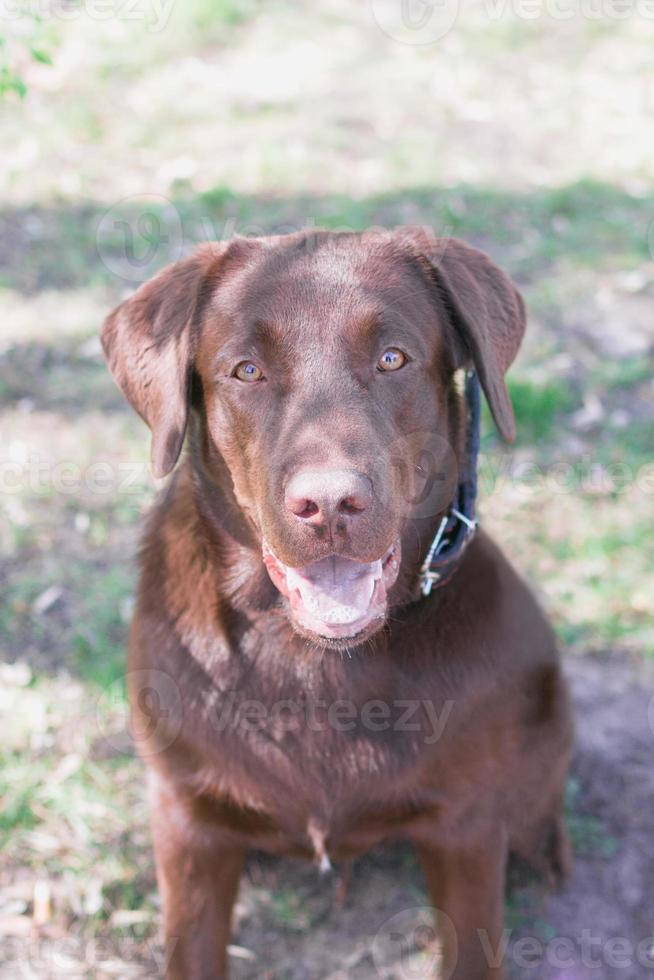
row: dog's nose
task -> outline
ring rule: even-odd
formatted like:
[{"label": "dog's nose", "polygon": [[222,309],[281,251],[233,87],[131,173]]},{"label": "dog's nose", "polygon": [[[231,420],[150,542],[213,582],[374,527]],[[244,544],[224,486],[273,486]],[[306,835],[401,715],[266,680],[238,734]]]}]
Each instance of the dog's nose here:
[{"label": "dog's nose", "polygon": [[326,525],[340,518],[355,518],[367,510],[372,502],[372,486],[369,479],[356,471],[344,470],[306,470],[298,473],[289,481],[285,494],[285,503],[288,510],[296,517],[304,522],[314,525]]}]

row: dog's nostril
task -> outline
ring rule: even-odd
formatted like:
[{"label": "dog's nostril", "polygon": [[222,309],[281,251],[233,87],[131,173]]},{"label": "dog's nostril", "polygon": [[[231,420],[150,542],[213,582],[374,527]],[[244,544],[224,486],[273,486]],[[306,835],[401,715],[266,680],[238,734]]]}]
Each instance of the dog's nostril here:
[{"label": "dog's nostril", "polygon": [[295,497],[291,496],[286,499],[288,509],[298,518],[308,518],[312,517],[318,513],[320,509],[319,505],[314,501],[308,498],[299,496]]},{"label": "dog's nostril", "polygon": [[306,500],[303,507],[299,510],[294,510],[294,513],[301,518],[310,518],[319,512],[319,507],[314,501]]},{"label": "dog's nostril", "polygon": [[360,499],[353,496],[349,496],[340,501],[338,508],[341,513],[348,515],[352,515],[360,513],[365,509],[365,502]]}]

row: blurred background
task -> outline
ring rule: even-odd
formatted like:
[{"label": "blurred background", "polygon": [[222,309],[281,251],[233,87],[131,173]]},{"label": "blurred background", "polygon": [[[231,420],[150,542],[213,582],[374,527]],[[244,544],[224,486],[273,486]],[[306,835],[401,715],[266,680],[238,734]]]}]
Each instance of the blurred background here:
[{"label": "blurred background", "polygon": [[[578,708],[578,749],[569,791],[568,816],[577,854],[576,874],[566,892],[549,900],[542,883],[516,878],[507,903],[512,977],[640,979],[654,969],[654,809],[652,667],[654,660],[654,380],[654,8],[645,0],[447,0],[431,6],[415,0],[288,2],[281,0],[35,0],[0,4],[0,977],[157,977],[163,970],[142,768],[130,749],[122,678],[140,519],[153,499],[146,430],[117,392],[101,358],[98,330],[106,313],[158,268],[205,240],[320,226],[355,229],[415,222],[476,243],[514,276],[531,311],[528,337],[510,378],[520,437],[509,451],[486,423],[481,464],[482,519],[542,598],[560,637]],[[241,890],[232,957],[235,978],[303,979],[428,977],[429,954],[411,930],[427,900],[412,854],[398,846],[359,861],[345,906],[334,904],[337,879],[319,879],[313,868],[253,856]],[[403,951],[384,941],[395,913],[407,916],[409,944]],[[514,951],[521,936],[535,938],[542,951],[525,964]],[[599,939],[589,952],[583,948],[584,929]]]}]

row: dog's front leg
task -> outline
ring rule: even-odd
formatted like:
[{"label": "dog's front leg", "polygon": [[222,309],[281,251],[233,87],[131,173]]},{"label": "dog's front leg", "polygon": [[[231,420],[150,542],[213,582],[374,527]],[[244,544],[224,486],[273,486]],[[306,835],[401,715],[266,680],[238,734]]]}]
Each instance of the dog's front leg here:
[{"label": "dog's front leg", "polygon": [[228,980],[227,946],[230,936],[232,911],[245,855],[244,849],[220,840],[216,834],[204,830],[201,834],[187,826],[181,831],[169,814],[161,810],[153,813],[152,824],[158,883],[163,905],[167,980]]},{"label": "dog's front leg", "polygon": [[433,906],[447,917],[438,924],[442,946],[443,974],[449,980],[501,980],[504,976],[505,938],[503,932],[503,910],[507,852],[506,835],[502,827],[498,827],[478,842],[446,847],[422,841],[416,845]]}]

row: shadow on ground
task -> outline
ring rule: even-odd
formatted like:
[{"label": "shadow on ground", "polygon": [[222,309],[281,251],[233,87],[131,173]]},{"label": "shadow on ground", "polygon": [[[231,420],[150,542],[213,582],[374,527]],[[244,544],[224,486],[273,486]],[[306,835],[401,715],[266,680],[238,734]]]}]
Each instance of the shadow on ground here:
[{"label": "shadow on ground", "polygon": [[511,192],[468,185],[439,188],[417,188],[356,199],[340,195],[281,197],[240,195],[223,188],[201,194],[173,196],[169,201],[156,197],[143,203],[133,199],[118,201],[112,208],[90,201],[54,206],[32,206],[0,210],[0,283],[27,294],[44,289],[69,289],[99,283],[118,288],[138,284],[167,262],[177,258],[195,243],[232,237],[282,233],[309,227],[355,230],[413,223],[430,225],[438,234],[462,236],[495,254],[523,282],[545,273],[561,258],[597,270],[608,261],[614,269],[651,259],[651,223],[654,217],[654,195],[638,196],[609,184],[584,180],[561,188]]}]

